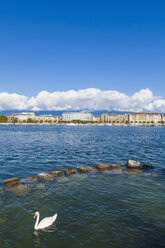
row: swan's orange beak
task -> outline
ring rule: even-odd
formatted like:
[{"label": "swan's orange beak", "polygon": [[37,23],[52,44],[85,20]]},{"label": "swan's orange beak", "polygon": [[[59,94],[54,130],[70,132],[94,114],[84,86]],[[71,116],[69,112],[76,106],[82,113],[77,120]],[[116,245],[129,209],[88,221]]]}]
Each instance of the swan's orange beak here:
[{"label": "swan's orange beak", "polygon": [[32,217],[35,218],[36,218],[36,214]]}]

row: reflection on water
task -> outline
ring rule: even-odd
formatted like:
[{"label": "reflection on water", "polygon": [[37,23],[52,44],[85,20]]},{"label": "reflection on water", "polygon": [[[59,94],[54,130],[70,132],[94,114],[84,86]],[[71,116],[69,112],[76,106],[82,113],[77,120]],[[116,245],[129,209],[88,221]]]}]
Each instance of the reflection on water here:
[{"label": "reflection on water", "polygon": [[[163,248],[165,243],[165,175],[164,170],[165,152],[165,133],[163,128],[127,127],[82,127],[24,126],[11,126],[9,127],[0,127],[0,208],[0,248],[24,248],[35,247],[50,248],[54,247],[91,248],[97,247],[128,248]],[[93,166],[97,163],[118,165],[126,163],[127,159],[135,159],[147,164],[156,166],[154,170],[126,170],[126,168],[114,168],[108,172],[83,174],[78,173],[68,176],[55,177],[52,181],[35,181],[31,183],[21,181],[27,188],[20,187],[17,193],[7,191],[3,186],[3,182],[6,178],[19,176],[21,178],[35,177],[39,172],[53,171],[68,168],[74,169],[79,165]],[[33,215],[38,210],[42,216],[50,216],[57,213],[58,217],[54,225],[46,229],[35,231]]]},{"label": "reflection on water", "polygon": [[37,247],[42,247],[42,245],[41,241],[40,236],[45,234],[46,236],[46,233],[54,233],[56,230],[55,224],[53,224],[53,225],[47,228],[46,228],[39,230],[34,230],[33,235],[34,233],[34,246]]}]

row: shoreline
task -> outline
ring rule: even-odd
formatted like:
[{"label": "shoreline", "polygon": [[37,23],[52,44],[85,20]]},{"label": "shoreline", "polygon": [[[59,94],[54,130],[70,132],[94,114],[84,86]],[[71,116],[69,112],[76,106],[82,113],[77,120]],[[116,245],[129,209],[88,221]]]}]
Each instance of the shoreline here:
[{"label": "shoreline", "polygon": [[127,124],[123,123],[124,124],[118,123],[119,124],[102,123],[87,123],[85,124],[81,123],[77,124],[73,123],[14,123],[16,124],[10,123],[0,123],[0,126],[123,126],[127,127],[131,126],[136,127],[165,127],[165,125],[163,124],[137,124],[137,123],[135,124],[131,123]]}]

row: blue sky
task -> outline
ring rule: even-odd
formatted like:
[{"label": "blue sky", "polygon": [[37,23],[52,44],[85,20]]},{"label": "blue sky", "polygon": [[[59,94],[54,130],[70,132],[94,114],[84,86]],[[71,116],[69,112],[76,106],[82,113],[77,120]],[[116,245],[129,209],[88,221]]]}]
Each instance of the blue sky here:
[{"label": "blue sky", "polygon": [[29,97],[36,96],[43,90],[50,92],[86,89],[91,88],[97,88],[102,91],[115,90],[130,96],[143,89],[149,88],[155,96],[165,97],[165,1],[156,0],[118,0],[114,1],[68,0],[53,1],[47,0],[32,0],[16,1],[7,0],[0,2],[0,92],[15,93]]}]

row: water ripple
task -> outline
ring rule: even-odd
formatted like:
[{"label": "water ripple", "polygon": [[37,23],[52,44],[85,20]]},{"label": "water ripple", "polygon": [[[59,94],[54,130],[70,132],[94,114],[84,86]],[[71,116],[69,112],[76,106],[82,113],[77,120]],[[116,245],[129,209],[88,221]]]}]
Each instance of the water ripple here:
[{"label": "water ripple", "polygon": [[[137,248],[164,247],[165,241],[165,172],[165,152],[165,133],[163,128],[131,127],[91,127],[84,126],[80,127],[56,126],[0,126],[0,180],[1,184],[0,191],[0,247],[43,247],[76,247],[99,248],[103,247],[122,248]],[[86,165],[93,166],[98,163],[118,164],[125,164],[128,159],[138,160],[145,164],[154,165],[155,169],[151,171],[128,171],[124,169],[120,171],[111,171],[107,173],[74,174],[66,179],[62,177],[49,181],[42,187],[34,183],[26,194],[17,195],[4,189],[3,182],[6,178],[16,176],[23,178],[34,176],[39,172],[57,170],[67,168],[74,168],[78,165]],[[57,222],[51,228],[44,231],[34,232],[34,224],[33,215],[36,210],[40,210],[41,218],[58,212]]]}]

